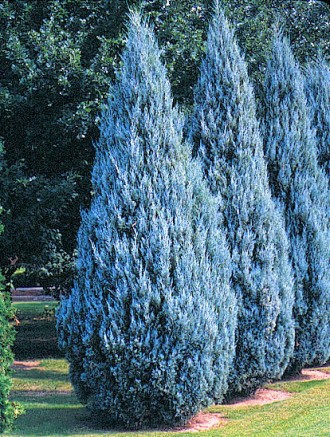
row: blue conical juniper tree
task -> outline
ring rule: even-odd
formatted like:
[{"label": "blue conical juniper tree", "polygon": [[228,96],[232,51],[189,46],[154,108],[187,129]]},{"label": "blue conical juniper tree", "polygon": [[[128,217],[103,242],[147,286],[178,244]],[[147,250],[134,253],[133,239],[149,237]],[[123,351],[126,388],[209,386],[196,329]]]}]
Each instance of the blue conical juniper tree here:
[{"label": "blue conical juniper tree", "polygon": [[131,427],[146,425],[183,423],[200,409],[214,401],[221,401],[227,386],[227,378],[234,351],[236,316],[236,299],[229,285],[230,271],[229,253],[220,225],[217,204],[203,180],[201,168],[191,158],[190,148],[182,141],[183,118],[173,104],[165,69],[160,60],[160,53],[151,31],[137,13],[131,13],[126,47],[122,59],[122,68],[111,91],[107,107],[103,113],[92,178],[95,194],[89,211],[82,213],[82,223],[78,236],[78,274],[72,293],[62,304],[58,316],[59,342],[70,362],[70,375],[79,399],[93,411],[115,424]]},{"label": "blue conical juniper tree", "polygon": [[320,56],[315,62],[311,62],[305,70],[305,89],[308,103],[311,113],[311,126],[315,129],[319,163],[326,173],[329,181],[330,181],[330,70],[329,66],[324,58]]},{"label": "blue conical juniper tree", "polygon": [[285,233],[283,220],[272,201],[262,149],[262,144],[256,114],[256,106],[252,88],[247,73],[247,68],[228,23],[223,14],[216,5],[214,18],[209,27],[206,55],[201,68],[201,75],[196,88],[194,114],[192,120],[191,136],[196,151],[202,160],[204,171],[213,193],[222,197],[224,215],[233,262],[232,284],[238,299],[238,325],[236,339],[236,356],[230,379],[228,397],[241,393],[251,393],[268,379],[282,377],[293,351],[294,333],[292,312],[293,300],[291,267],[288,260],[288,244]]},{"label": "blue conical juniper tree", "polygon": [[290,251],[294,272],[296,337],[294,356],[287,371],[299,372],[305,364],[314,365],[324,363],[330,356],[330,273],[329,204],[329,195],[327,179],[317,162],[317,150],[314,132],[311,128],[310,116],[304,91],[304,80],[299,67],[294,58],[288,40],[277,30],[273,43],[272,55],[268,63],[265,80],[264,131],[265,147],[272,190],[284,212],[287,232],[290,244]]}]

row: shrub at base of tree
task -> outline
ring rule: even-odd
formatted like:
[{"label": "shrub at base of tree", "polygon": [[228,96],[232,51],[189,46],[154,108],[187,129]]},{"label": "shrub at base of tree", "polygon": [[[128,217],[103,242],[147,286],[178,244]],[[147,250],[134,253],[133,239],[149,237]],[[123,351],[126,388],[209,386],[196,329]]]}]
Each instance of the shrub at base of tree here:
[{"label": "shrub at base of tree", "polygon": [[192,161],[189,146],[182,141],[183,118],[173,104],[165,69],[160,60],[160,53],[151,31],[137,13],[132,13],[122,68],[111,90],[107,108],[103,112],[92,179],[95,194],[89,211],[82,214],[82,223],[78,236],[78,276],[70,296],[63,300],[58,315],[59,342],[70,362],[70,375],[78,397],[98,417],[106,418],[111,424],[134,428],[156,425],[173,425],[185,423],[198,411],[213,402],[221,402],[227,387],[227,379],[233,356],[236,321],[236,299],[229,285],[230,261],[216,200],[210,195],[197,162]]},{"label": "shrub at base of tree", "polygon": [[9,322],[10,318],[13,316],[13,312],[11,308],[9,294],[2,291],[0,291],[0,433],[11,428],[16,416],[16,407],[9,399],[9,394],[12,384],[10,376],[10,367],[13,362],[13,355],[11,349],[14,339],[14,331]]},{"label": "shrub at base of tree", "polygon": [[[16,404],[9,401],[9,394],[12,383],[10,376],[10,368],[13,362],[13,356],[11,348],[14,341],[14,330],[9,320],[13,317],[14,313],[11,305],[10,294],[4,291],[3,290],[4,278],[0,270],[0,432],[10,429],[19,411],[19,406]],[[3,146],[0,140],[0,159],[3,151]],[[4,229],[2,223],[0,223],[0,235]],[[2,170],[1,159],[0,160],[0,171]],[[2,208],[0,206],[0,213],[2,212]]]}]

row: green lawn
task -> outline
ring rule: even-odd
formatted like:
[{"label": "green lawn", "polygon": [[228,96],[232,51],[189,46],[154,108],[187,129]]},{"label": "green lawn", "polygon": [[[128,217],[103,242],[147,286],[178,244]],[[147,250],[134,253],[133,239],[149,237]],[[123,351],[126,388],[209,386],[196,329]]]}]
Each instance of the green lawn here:
[{"label": "green lawn", "polygon": [[[282,382],[270,385],[272,389],[283,390],[292,393],[292,397],[284,401],[262,406],[214,406],[208,409],[209,412],[220,413],[227,419],[227,423],[213,430],[191,434],[187,432],[182,433],[146,431],[140,433],[123,431],[113,431],[104,429],[92,422],[84,407],[79,404],[72,391],[68,378],[68,366],[65,360],[58,358],[54,359],[42,359],[40,366],[34,369],[18,369],[13,372],[14,382],[12,394],[12,399],[21,403],[25,409],[25,414],[21,415],[16,422],[16,429],[5,435],[10,436],[55,436],[85,436],[94,437],[107,435],[125,437],[143,436],[150,437],[195,436],[230,437],[260,436],[267,437],[277,436],[294,437],[313,437],[330,436],[330,380],[301,382]],[[37,333],[43,329],[43,309],[45,304],[35,304],[20,303],[14,305],[22,311],[22,321],[20,327],[23,326],[23,315],[36,325],[33,331]],[[30,349],[30,359],[38,359],[42,354],[38,349],[32,354],[34,348]],[[53,330],[49,328],[46,332],[54,347],[56,343],[53,339]],[[20,334],[23,342],[24,334],[23,329]],[[30,338],[34,345],[39,343]],[[330,373],[330,368],[323,369]],[[52,322],[54,329],[54,319],[50,318]],[[43,339],[47,340],[46,334]],[[28,322],[25,326],[29,327]]]},{"label": "green lawn", "polygon": [[62,358],[63,354],[58,349],[54,315],[51,315],[51,310],[57,306],[57,302],[15,302],[14,307],[20,323],[16,328],[17,332],[16,339],[13,350],[17,360],[39,359],[46,358]]},{"label": "green lawn", "polygon": [[[95,424],[91,426],[88,414],[79,404],[71,390],[67,375],[68,371],[67,363],[61,359],[49,360],[42,360],[39,368],[30,370],[22,369],[14,371],[14,383],[12,398],[18,401],[24,406],[26,413],[18,418],[15,431],[6,435],[13,436],[95,436],[111,435],[125,437],[141,436],[156,437],[185,436],[192,435],[187,433],[143,432],[138,433],[120,432],[99,429]],[[277,383],[273,388],[289,391],[294,395],[290,398],[284,401],[262,406],[247,407],[223,406],[216,406],[209,408],[210,412],[220,413],[228,419],[228,423],[216,429],[192,434],[199,436],[262,436],[267,437],[274,436],[311,437],[330,436],[330,380],[323,381],[295,382]]]}]

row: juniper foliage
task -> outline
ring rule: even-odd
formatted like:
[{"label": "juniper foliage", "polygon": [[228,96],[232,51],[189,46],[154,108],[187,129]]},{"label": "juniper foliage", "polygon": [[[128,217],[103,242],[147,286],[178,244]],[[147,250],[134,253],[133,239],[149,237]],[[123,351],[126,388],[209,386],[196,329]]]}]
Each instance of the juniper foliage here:
[{"label": "juniper foliage", "polygon": [[324,363],[330,356],[330,292],[330,275],[329,198],[328,182],[325,174],[318,165],[315,133],[311,126],[311,121],[304,90],[304,80],[300,69],[292,53],[289,42],[280,31],[276,30],[271,57],[268,63],[265,80],[264,133],[265,145],[272,191],[284,211],[287,233],[290,243],[290,252],[294,271],[296,339],[294,355],[288,370],[292,372],[298,372],[306,365],[316,365]]},{"label": "juniper foliage", "polygon": [[319,56],[315,62],[311,62],[305,70],[305,88],[307,99],[311,113],[311,125],[316,131],[316,137],[318,152],[318,161],[320,165],[326,172],[328,179],[330,179],[330,69],[325,58]]},{"label": "juniper foliage", "polygon": [[285,370],[293,351],[294,333],[292,313],[293,299],[291,267],[288,258],[288,244],[285,233],[283,220],[272,201],[264,158],[258,122],[256,118],[256,105],[245,62],[236,42],[232,31],[222,12],[216,3],[214,17],[209,29],[205,58],[202,64],[200,78],[195,91],[195,106],[191,124],[191,136],[196,152],[201,157],[204,171],[212,191],[216,195],[220,194],[223,199],[224,222],[227,230],[233,265],[232,283],[238,299],[238,324],[236,336],[236,356],[230,379],[228,397],[243,393],[251,393],[270,378],[279,378]]},{"label": "juniper foliage", "polygon": [[173,104],[165,69],[160,60],[160,52],[151,30],[135,11],[130,17],[126,48],[122,58],[122,67],[111,90],[107,106],[103,112],[92,177],[94,195],[90,209],[82,214],[82,223],[78,236],[78,275],[71,295],[63,301],[58,316],[59,341],[70,363],[70,375],[78,397],[95,413],[114,424],[137,428],[144,425],[185,423],[198,410],[216,400],[220,402],[227,387],[227,378],[234,351],[236,316],[236,299],[229,285],[230,269],[229,253],[221,227],[217,204],[203,180],[201,168],[192,158],[190,148],[182,140],[183,118]]}]

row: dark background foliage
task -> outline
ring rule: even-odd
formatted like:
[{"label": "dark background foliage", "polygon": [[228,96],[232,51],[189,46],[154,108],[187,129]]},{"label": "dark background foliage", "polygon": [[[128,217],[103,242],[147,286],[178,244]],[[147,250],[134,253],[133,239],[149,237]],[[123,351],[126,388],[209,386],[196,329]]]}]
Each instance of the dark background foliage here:
[{"label": "dark background foliage", "polygon": [[[2,169],[0,181],[1,202],[4,208],[3,221],[5,225],[5,232],[0,241],[0,265],[9,280],[13,270],[8,258],[18,256],[16,266],[25,266],[26,274],[16,277],[16,284],[54,286],[61,290],[69,289],[74,269],[74,257],[77,231],[80,221],[80,208],[88,205],[90,197],[90,171],[94,153],[92,145],[98,134],[98,117],[116,68],[120,63],[120,55],[125,39],[125,25],[128,9],[139,1],[103,0],[52,0],[45,2],[34,0],[13,2],[5,0],[0,5],[0,131],[6,152],[2,157]],[[251,74],[258,87],[270,46],[271,24],[278,19],[290,36],[296,55],[301,62],[315,55],[320,47],[326,56],[330,55],[329,25],[330,21],[330,7],[323,1],[292,1],[260,0],[221,0],[226,12],[235,27],[238,38],[245,52]],[[153,23],[169,73],[175,99],[189,111],[204,46],[208,20],[212,9],[212,1],[166,1],[151,0],[143,2],[141,7]]]}]

